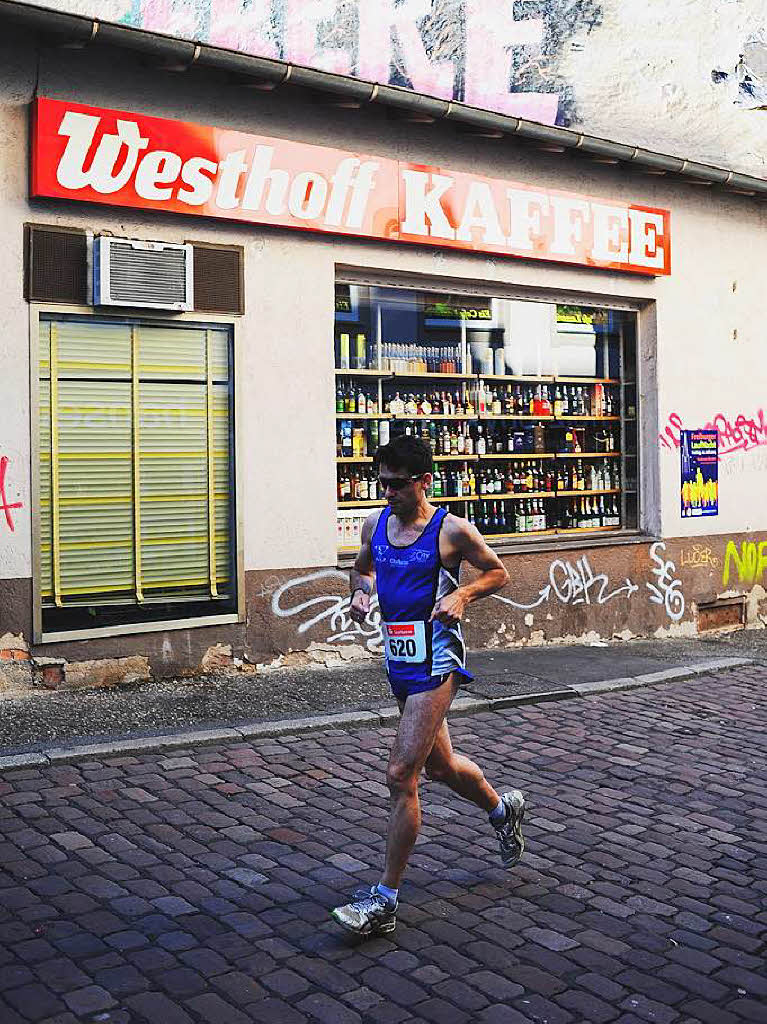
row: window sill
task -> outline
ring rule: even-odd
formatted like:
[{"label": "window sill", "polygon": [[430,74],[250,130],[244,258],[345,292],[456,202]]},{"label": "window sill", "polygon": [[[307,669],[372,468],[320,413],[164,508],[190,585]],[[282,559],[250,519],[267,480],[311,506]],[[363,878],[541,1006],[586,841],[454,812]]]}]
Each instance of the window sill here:
[{"label": "window sill", "polygon": [[[532,553],[556,553],[564,551],[589,549],[603,547],[644,544],[650,544],[658,540],[657,536],[637,531],[598,534],[589,534],[580,537],[576,536],[552,535],[535,540],[517,541],[502,541],[493,543],[492,535],[486,538],[491,549],[499,555]],[[356,555],[351,553],[339,555],[336,567],[342,570],[352,568]]]},{"label": "window sill", "polygon": [[71,641],[113,637],[163,631],[197,628],[209,626],[240,623],[243,619],[236,613],[224,614],[185,619],[167,620],[133,625],[127,624],[116,626],[109,626],[87,630],[76,630],[44,633],[34,641],[39,644],[69,642]]}]

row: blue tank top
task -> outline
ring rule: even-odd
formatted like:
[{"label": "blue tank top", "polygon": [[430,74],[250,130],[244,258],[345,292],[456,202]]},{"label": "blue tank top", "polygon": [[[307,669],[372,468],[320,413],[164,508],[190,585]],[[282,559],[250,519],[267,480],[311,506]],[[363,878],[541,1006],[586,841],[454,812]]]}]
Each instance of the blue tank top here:
[{"label": "blue tank top", "polygon": [[[425,659],[417,662],[402,662],[391,659],[386,645],[386,667],[391,681],[425,682],[435,675],[461,666],[464,662],[465,651],[459,625],[449,627],[428,621],[437,600],[456,588],[457,568],[450,574],[442,564],[439,552],[439,534],[447,512],[444,508],[438,508],[420,536],[409,545],[399,546],[390,543],[387,531],[392,509],[386,508],[379,517],[371,543],[380,611],[384,623],[420,622],[425,624]],[[460,651],[459,658],[452,650]]]}]

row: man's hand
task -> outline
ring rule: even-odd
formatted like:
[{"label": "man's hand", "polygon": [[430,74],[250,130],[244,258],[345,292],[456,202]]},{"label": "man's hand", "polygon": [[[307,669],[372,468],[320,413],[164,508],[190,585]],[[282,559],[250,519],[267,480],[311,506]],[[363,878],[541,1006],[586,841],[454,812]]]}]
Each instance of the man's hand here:
[{"label": "man's hand", "polygon": [[460,588],[436,602],[429,621],[438,621],[445,625],[450,626],[454,625],[460,621],[468,604],[468,600],[462,593]]},{"label": "man's hand", "polygon": [[359,588],[353,593],[350,605],[350,613],[352,620],[360,624],[364,622],[370,610],[370,595]]}]

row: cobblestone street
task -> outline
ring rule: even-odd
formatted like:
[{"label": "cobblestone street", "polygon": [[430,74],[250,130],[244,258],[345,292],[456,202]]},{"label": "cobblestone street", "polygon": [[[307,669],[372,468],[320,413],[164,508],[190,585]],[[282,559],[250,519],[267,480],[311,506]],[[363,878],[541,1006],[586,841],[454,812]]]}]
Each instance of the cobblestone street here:
[{"label": "cobblestone street", "polygon": [[527,854],[510,874],[500,869],[494,834],[481,814],[434,783],[422,786],[424,828],[404,887],[397,929],[391,938],[355,945],[330,921],[329,910],[360,884],[378,880],[386,822],[384,772],[392,730],[315,733],[256,742],[5,772],[0,783],[0,1023],[243,1024],[250,1022],[482,1022],[719,1024],[767,1020],[767,978],[763,972],[767,926],[767,719],[763,706],[767,669],[753,667],[685,682],[455,719],[451,727],[456,746],[479,760],[497,787],[519,786],[528,794]]}]

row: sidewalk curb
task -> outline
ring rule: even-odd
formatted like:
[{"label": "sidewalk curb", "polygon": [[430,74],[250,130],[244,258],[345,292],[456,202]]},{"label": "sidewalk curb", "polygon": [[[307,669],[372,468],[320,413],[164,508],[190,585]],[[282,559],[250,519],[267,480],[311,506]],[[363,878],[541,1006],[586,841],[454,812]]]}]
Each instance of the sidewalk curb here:
[{"label": "sidewalk curb", "polygon": [[[343,730],[362,727],[391,727],[399,716],[397,707],[384,707],[374,711],[344,712],[277,721],[244,723],[236,727],[224,727],[143,737],[126,736],[112,741],[49,746],[19,754],[0,756],[0,771],[48,766],[85,760],[153,752],[168,752],[189,747],[200,747],[222,742],[236,743],[248,740],[333,730]],[[449,713],[450,718],[464,717],[521,706],[596,696],[675,681],[681,681],[711,672],[737,668],[754,663],[752,658],[733,657],[706,661],[633,677],[621,677],[602,681],[571,684],[564,688],[496,698],[462,697],[454,701]]]}]

